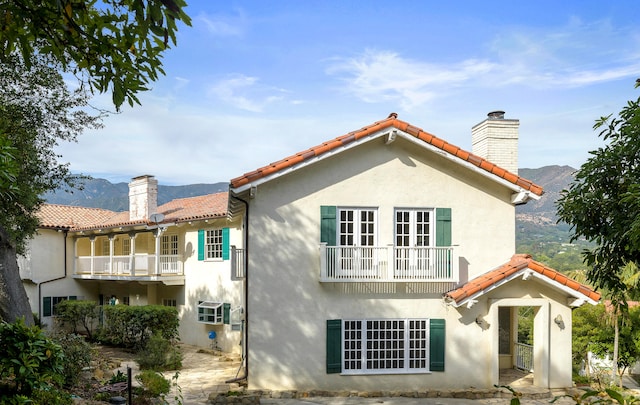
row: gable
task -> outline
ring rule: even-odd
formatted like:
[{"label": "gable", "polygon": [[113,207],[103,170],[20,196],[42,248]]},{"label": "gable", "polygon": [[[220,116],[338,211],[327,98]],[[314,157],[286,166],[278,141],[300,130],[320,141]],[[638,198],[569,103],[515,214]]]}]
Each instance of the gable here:
[{"label": "gable", "polygon": [[241,193],[261,184],[345,151],[377,138],[381,138],[385,141],[381,145],[393,143],[399,136],[413,143],[418,147],[437,153],[464,169],[475,172],[511,190],[514,194],[513,203],[521,203],[530,198],[538,199],[542,195],[543,191],[541,187],[529,181],[503,169],[481,157],[465,151],[460,148],[403,121],[397,119],[397,114],[392,113],[387,119],[377,122],[372,125],[339,137],[238,177],[231,180],[231,189],[236,193]]}]

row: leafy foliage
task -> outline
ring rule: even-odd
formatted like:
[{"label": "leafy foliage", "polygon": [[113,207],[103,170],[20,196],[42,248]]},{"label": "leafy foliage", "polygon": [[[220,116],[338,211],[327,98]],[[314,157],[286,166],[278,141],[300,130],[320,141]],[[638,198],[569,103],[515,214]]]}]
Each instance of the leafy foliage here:
[{"label": "leafy foliage", "polygon": [[596,285],[613,293],[625,289],[620,277],[620,270],[629,262],[640,263],[640,99],[629,101],[616,118],[612,115],[598,119],[593,129],[601,129],[600,135],[607,145],[589,153],[593,155],[582,165],[569,189],[563,191],[557,203],[559,219],[571,225],[573,233],[573,239],[584,238],[596,244],[594,248],[584,250],[585,261],[588,267],[586,277]]},{"label": "leafy foliage", "polygon": [[93,357],[93,350],[90,344],[85,341],[84,337],[76,334],[58,333],[51,337],[62,349],[65,363],[62,374],[64,379],[64,386],[74,386],[78,383],[81,372],[85,367],[89,366]]},{"label": "leafy foliage", "polygon": [[70,326],[74,334],[78,334],[78,328],[81,326],[86,334],[88,339],[92,341],[94,328],[99,318],[100,309],[95,301],[79,300],[63,300],[57,304],[56,309],[57,314],[55,320],[60,323],[61,326]]},{"label": "leafy foliage", "polygon": [[186,5],[184,0],[68,0],[47,1],[31,0],[16,0],[0,2],[0,58],[7,58],[17,52],[27,61],[36,53],[49,55],[60,64],[65,71],[72,72],[92,89],[102,93],[111,90],[113,102],[117,109],[126,101],[131,105],[138,103],[137,92],[148,90],[148,83],[157,80],[159,74],[164,74],[161,61],[162,53],[172,44],[176,44],[177,21],[190,25],[190,18],[182,11]]},{"label": "leafy foliage", "polygon": [[3,349],[3,354],[0,358],[0,385],[5,397],[0,397],[1,403],[9,402],[11,397],[29,397],[38,392],[45,392],[55,390],[64,382],[63,373],[65,364],[64,353],[61,347],[45,335],[40,328],[27,326],[21,319],[14,323],[0,322],[0,345]]},{"label": "leafy foliage", "polygon": [[5,57],[0,64],[0,159],[3,163],[0,170],[0,210],[4,213],[0,218],[0,225],[8,234],[18,253],[23,253],[26,239],[35,233],[38,222],[35,213],[42,203],[41,194],[54,189],[62,183],[73,184],[75,179],[69,172],[67,165],[58,162],[59,156],[53,151],[60,141],[76,141],[77,136],[86,128],[96,128],[100,126],[100,117],[88,114],[85,109],[88,104],[88,94],[80,89],[70,92],[52,60],[42,56],[35,56],[28,62],[18,57]]},{"label": "leafy foliage", "polygon": [[176,370],[182,368],[182,355],[177,346],[170,340],[164,338],[157,333],[150,337],[145,346],[137,355],[136,360],[142,370],[148,370],[161,371],[172,370]]},{"label": "leafy foliage", "polygon": [[178,335],[179,320],[176,308],[158,305],[136,306],[117,305],[113,306],[104,306],[104,324],[100,331],[100,338],[103,342],[119,346],[139,349],[144,347],[151,336],[156,333],[164,339],[176,339]]},{"label": "leafy foliage", "polygon": [[165,378],[162,374],[151,370],[144,370],[134,378],[141,384],[143,389],[142,396],[153,398],[162,397],[170,391],[171,385],[170,381]]}]

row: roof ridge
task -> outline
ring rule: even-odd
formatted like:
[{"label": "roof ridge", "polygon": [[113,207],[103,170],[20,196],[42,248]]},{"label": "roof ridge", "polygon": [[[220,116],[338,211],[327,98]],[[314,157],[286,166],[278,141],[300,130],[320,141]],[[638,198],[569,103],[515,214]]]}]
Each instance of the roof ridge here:
[{"label": "roof ridge", "polygon": [[377,131],[390,127],[394,127],[425,142],[485,171],[540,196],[545,192],[542,187],[481,157],[463,149],[419,128],[397,118],[397,113],[391,113],[387,118],[324,142],[318,145],[284,158],[232,179],[229,184],[233,188],[237,188],[308,160],[322,155],[332,150],[368,136]]}]

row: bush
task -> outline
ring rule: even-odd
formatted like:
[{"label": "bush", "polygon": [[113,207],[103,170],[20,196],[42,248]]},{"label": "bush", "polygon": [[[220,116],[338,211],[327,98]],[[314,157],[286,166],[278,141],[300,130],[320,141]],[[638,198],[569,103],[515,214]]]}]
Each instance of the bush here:
[{"label": "bush", "polygon": [[153,398],[164,396],[165,394],[169,393],[171,386],[170,381],[165,378],[161,373],[149,370],[145,370],[136,376],[136,380],[140,383],[143,391],[142,396]]},{"label": "bush", "polygon": [[157,371],[176,370],[182,368],[182,355],[177,346],[171,341],[155,333],[148,341],[145,347],[138,354],[136,360],[142,370],[152,370]]},{"label": "bush", "polygon": [[95,301],[75,300],[64,300],[56,305],[56,309],[57,313],[56,318],[56,322],[60,323],[63,326],[69,326],[74,334],[78,334],[78,329],[81,325],[89,340],[93,340],[93,331],[99,317],[99,307]]},{"label": "bush", "polygon": [[99,333],[100,340],[105,343],[129,348],[140,349],[145,347],[148,339],[156,332],[165,339],[176,339],[178,335],[179,318],[176,307],[158,306],[160,305],[136,306],[117,305],[113,306],[104,306],[104,324]]},{"label": "bush", "polygon": [[52,336],[52,339],[61,346],[64,354],[65,364],[63,371],[64,383],[67,386],[74,386],[78,383],[81,371],[86,367],[90,365],[93,355],[93,350],[90,344],[85,341],[84,337],[74,334],[59,333]]},{"label": "bush", "polygon": [[55,388],[59,387],[64,381],[63,372],[65,363],[63,349],[52,340],[48,338],[40,328],[27,326],[22,319],[14,323],[0,322],[0,346],[4,350],[0,360],[0,377],[1,389],[4,394],[3,403],[12,403],[7,398],[13,397],[16,401],[22,396],[30,397],[36,392],[55,392]]}]

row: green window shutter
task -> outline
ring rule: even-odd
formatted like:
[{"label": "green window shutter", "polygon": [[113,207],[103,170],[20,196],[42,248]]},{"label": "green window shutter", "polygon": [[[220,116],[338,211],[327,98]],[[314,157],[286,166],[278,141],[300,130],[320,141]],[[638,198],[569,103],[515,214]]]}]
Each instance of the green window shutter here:
[{"label": "green window shutter", "polygon": [[223,228],[222,231],[222,259],[225,260],[229,260],[230,250],[229,232],[229,228]]},{"label": "green window shutter", "polygon": [[327,327],[326,332],[326,374],[339,373],[343,370],[341,369],[342,361],[341,343],[342,327],[342,320],[338,319],[334,320],[326,320]]},{"label": "green window shutter", "polygon": [[41,316],[46,317],[48,317],[52,315],[52,298],[50,297],[43,297],[43,312]]},{"label": "green window shutter", "polygon": [[451,208],[436,208],[436,246],[451,246],[451,238],[452,240],[451,231]]},{"label": "green window shutter", "polygon": [[203,229],[199,229],[201,230],[198,230],[198,260],[201,261],[205,259],[205,232]]},{"label": "green window shutter", "polygon": [[230,324],[230,310],[231,304],[229,303],[223,303],[223,323],[226,324]]},{"label": "green window shutter", "polygon": [[430,319],[430,336],[429,347],[430,371],[445,371],[445,319]]},{"label": "green window shutter", "polygon": [[336,206],[321,206],[321,222],[320,237],[320,241],[325,243],[329,246],[336,246]]}]

